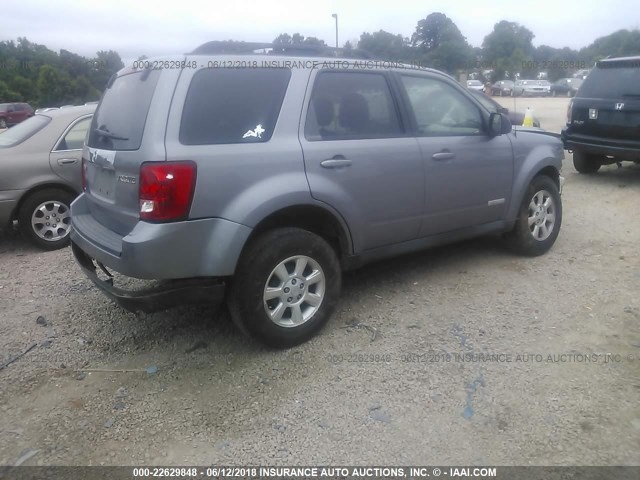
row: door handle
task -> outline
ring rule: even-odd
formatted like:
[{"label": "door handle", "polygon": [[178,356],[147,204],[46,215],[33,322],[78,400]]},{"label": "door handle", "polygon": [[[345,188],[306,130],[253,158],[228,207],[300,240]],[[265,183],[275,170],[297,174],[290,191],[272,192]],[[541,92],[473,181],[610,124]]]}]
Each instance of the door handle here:
[{"label": "door handle", "polygon": [[444,150],[444,151],[439,152],[432,155],[433,160],[439,160],[439,161],[452,159],[455,158],[455,153],[453,153],[449,151]]},{"label": "door handle", "polygon": [[77,159],[71,158],[61,158],[63,159],[58,159],[57,163],[61,166],[76,164],[78,161]]},{"label": "door handle", "polygon": [[324,160],[319,164],[325,168],[337,168],[349,166],[352,164],[352,161],[348,159],[341,155],[335,155],[333,158]]}]

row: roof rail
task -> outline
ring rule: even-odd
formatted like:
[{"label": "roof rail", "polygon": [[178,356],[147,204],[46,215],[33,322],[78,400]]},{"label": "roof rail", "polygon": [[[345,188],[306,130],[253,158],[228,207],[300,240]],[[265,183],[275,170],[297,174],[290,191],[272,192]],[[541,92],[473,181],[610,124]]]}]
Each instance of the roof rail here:
[{"label": "roof rail", "polygon": [[258,54],[263,53],[269,55],[310,56],[332,56],[346,58],[353,58],[376,59],[377,57],[371,53],[361,49],[348,49],[331,47],[324,45],[298,44],[265,43],[259,42],[228,41],[210,41],[199,46],[190,53],[194,55],[205,54]]}]

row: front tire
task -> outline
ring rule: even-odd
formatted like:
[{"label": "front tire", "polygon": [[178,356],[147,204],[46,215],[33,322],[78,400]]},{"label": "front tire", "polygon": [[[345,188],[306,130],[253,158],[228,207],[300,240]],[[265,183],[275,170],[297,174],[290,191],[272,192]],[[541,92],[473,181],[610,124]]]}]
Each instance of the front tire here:
[{"label": "front tire", "polygon": [[584,174],[595,174],[599,170],[602,165],[602,163],[599,158],[595,155],[590,155],[583,152],[577,151],[573,151],[573,161],[574,167],[579,173]]},{"label": "front tire", "polygon": [[60,189],[51,188],[32,193],[22,204],[18,213],[18,225],[23,237],[41,249],[50,251],[66,247],[69,243],[70,220],[70,206],[75,197],[70,193]]},{"label": "front tire", "polygon": [[511,249],[523,255],[530,256],[536,256],[546,253],[553,245],[559,233],[562,221],[562,201],[556,184],[549,176],[537,176],[531,182],[524,196],[515,225],[513,230],[505,235],[508,244]]},{"label": "front tire", "polygon": [[297,228],[279,228],[261,234],[248,245],[242,255],[232,282],[227,301],[233,322],[245,333],[271,347],[280,348],[289,348],[307,341],[319,332],[329,319],[338,301],[341,287],[341,271],[336,252],[324,239],[308,231]]}]

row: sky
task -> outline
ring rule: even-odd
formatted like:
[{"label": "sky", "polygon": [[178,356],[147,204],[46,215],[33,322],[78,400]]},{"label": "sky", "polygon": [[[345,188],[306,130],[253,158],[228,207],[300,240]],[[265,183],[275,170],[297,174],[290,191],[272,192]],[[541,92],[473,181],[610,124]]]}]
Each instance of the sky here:
[{"label": "sky", "polygon": [[442,12],[452,19],[472,46],[481,46],[484,38],[500,20],[515,21],[535,33],[534,46],[547,45],[558,48],[567,46],[576,49],[586,46],[597,38],[621,29],[640,29],[640,0],[609,0],[605,2],[593,0],[447,0],[278,0],[208,0],[110,0],[99,2],[80,0],[6,0],[0,7],[0,40],[15,40],[20,36],[56,51],[63,49],[91,58],[98,50],[116,50],[127,64],[142,55],[149,56],[185,53],[210,40],[236,40],[270,42],[281,33],[299,33],[320,38],[330,45],[335,45],[335,21],[331,14],[338,13],[339,42],[357,41],[361,33],[382,30],[411,37],[419,20],[434,12]]}]

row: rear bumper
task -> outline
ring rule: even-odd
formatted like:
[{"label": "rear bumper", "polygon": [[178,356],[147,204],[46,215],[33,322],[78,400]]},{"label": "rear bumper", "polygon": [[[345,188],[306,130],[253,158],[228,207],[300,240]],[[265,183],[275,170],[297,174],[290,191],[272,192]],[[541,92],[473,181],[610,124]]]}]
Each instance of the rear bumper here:
[{"label": "rear bumper", "polygon": [[117,272],[134,278],[158,280],[203,277],[223,277],[233,275],[242,249],[251,232],[249,227],[220,218],[193,220],[161,224],[138,222],[128,235],[122,236],[100,224],[90,213],[85,194],[81,194],[72,204],[71,240],[81,250],[107,267]]},{"label": "rear bumper", "polygon": [[218,305],[224,300],[225,284],[215,279],[185,279],[168,281],[155,287],[138,290],[127,290],[113,286],[113,278],[104,281],[97,276],[95,261],[79,248],[76,244],[72,243],[72,252],[78,264],[93,283],[109,297],[125,309],[134,312],[142,311],[147,313],[164,310],[177,306],[187,304],[201,304]]},{"label": "rear bumper", "polygon": [[621,159],[634,160],[640,159],[640,142],[622,141],[606,138],[602,138],[583,135],[572,135],[565,127],[561,133],[561,138],[565,149],[574,151],[577,150],[588,154],[613,156]]},{"label": "rear bumper", "polygon": [[7,190],[3,191],[0,191],[0,228],[4,227],[13,219],[18,202],[24,192],[23,190]]}]

